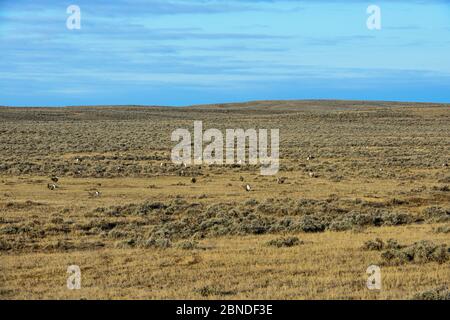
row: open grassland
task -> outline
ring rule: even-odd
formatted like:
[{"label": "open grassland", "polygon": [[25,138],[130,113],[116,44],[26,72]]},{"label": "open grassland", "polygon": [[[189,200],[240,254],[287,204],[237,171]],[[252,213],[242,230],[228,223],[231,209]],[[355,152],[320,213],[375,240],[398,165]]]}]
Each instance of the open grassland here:
[{"label": "open grassland", "polygon": [[[142,107],[0,108],[0,299],[81,298],[198,299],[376,299],[449,298],[450,272],[450,105],[316,101],[268,101],[242,104],[199,106],[183,108]],[[248,165],[179,167],[170,162],[171,132],[179,127],[193,131],[193,120],[202,120],[204,129],[251,128],[280,128],[281,167],[278,176],[261,176],[259,167]],[[372,264],[380,265],[382,272],[382,291],[371,291],[366,288],[366,268]],[[80,265],[82,276],[82,289],[71,291],[66,288],[67,266]],[[277,177],[286,177],[283,184],[277,183]],[[54,191],[48,188],[48,183],[58,185]],[[250,193],[243,188],[247,183],[252,187]],[[49,179],[58,176],[57,184]]]}]

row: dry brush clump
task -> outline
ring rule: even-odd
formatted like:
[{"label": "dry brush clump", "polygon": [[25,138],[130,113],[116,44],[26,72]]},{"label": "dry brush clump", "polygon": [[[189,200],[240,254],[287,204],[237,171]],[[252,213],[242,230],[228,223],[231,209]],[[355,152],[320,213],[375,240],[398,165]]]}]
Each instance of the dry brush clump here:
[{"label": "dry brush clump", "polygon": [[[290,233],[319,233],[327,230],[334,231],[359,230],[369,227],[393,226],[425,221],[435,221],[436,217],[447,216],[447,211],[439,209],[424,210],[428,213],[417,216],[401,212],[392,212],[380,205],[375,205],[363,201],[351,203],[353,210],[350,210],[348,200],[343,201],[336,197],[320,200],[302,198],[298,200],[287,198],[270,198],[262,201],[251,198],[243,202],[222,202],[212,203],[198,202],[180,197],[164,201],[147,201],[107,207],[100,207],[84,215],[84,218],[68,218],[69,210],[63,210],[53,214],[47,219],[36,219],[25,222],[12,221],[0,221],[0,236],[7,244],[2,247],[23,250],[73,250],[74,246],[70,245],[73,240],[98,241],[105,245],[126,248],[167,248],[172,246],[173,242],[194,238],[199,239],[210,237]],[[9,203],[7,207],[25,211],[32,209],[48,207],[40,203],[27,202],[25,203]],[[61,238],[65,238],[70,244],[48,246],[50,242],[54,242]],[[19,242],[13,238],[19,235],[23,237]],[[78,249],[89,248],[89,246],[77,245]]]},{"label": "dry brush clump", "polygon": [[361,249],[369,251],[382,251],[381,256],[382,261],[381,264],[386,265],[401,265],[407,263],[424,264],[422,263],[436,262],[440,264],[446,263],[450,258],[450,249],[446,244],[438,245],[430,241],[420,241],[408,246],[409,245],[403,245],[399,243],[394,239],[388,239],[386,242],[379,238],[375,238],[377,239],[365,241]]},{"label": "dry brush clump", "polygon": [[227,296],[234,295],[238,292],[224,289],[220,286],[216,285],[206,285],[194,290],[194,292],[198,294],[203,297],[220,296]]},{"label": "dry brush clump", "polygon": [[439,226],[433,229],[434,232],[437,233],[450,233],[450,224],[446,224],[446,225]]},{"label": "dry brush clump", "polygon": [[406,246],[401,248],[393,249],[389,249],[385,251],[381,254],[382,264],[387,265],[399,265],[407,263],[424,264],[424,263],[435,262],[441,264],[445,263],[449,260],[450,256],[449,248],[445,245],[437,245],[432,242],[428,241],[419,241],[410,246]]},{"label": "dry brush clump", "polygon": [[450,291],[447,286],[443,286],[432,289],[420,292],[416,294],[412,297],[412,300],[450,300]]},{"label": "dry brush clump", "polygon": [[0,251],[7,251],[12,249],[13,248],[13,244],[8,241],[4,240],[1,240],[0,238]]},{"label": "dry brush clump", "polygon": [[[132,222],[134,243],[138,246],[143,241],[154,244],[154,240],[147,240],[153,237],[174,240],[181,239],[212,237],[231,235],[254,235],[272,233],[300,232],[311,233],[322,232],[326,230],[341,231],[364,227],[390,225],[402,225],[417,221],[411,215],[370,208],[363,213],[354,212],[325,201],[303,199],[296,201],[289,199],[268,199],[262,203],[252,198],[243,203],[229,202],[223,202],[208,204],[197,202],[189,202],[184,199],[177,199],[167,202],[155,201],[122,206],[100,207],[93,211],[98,216],[95,221],[85,226],[86,230],[109,231],[108,236],[117,239],[129,237],[132,233],[123,231],[122,226],[125,220],[119,223],[113,220],[106,223],[100,219],[123,219],[131,217],[138,217],[142,220]],[[165,245],[156,245],[163,248]]]},{"label": "dry brush clump", "polygon": [[364,243],[362,247],[363,250],[375,251],[379,251],[389,249],[398,250],[405,247],[397,242],[395,239],[388,239],[385,243],[381,238],[377,238],[373,240],[369,240]]},{"label": "dry brush clump", "polygon": [[432,206],[434,207],[429,207],[423,210],[422,215],[427,221],[434,222],[446,222],[450,221],[450,208],[444,208],[437,206]]},{"label": "dry brush clump", "polygon": [[184,250],[189,250],[200,249],[199,242],[194,240],[185,240],[187,241],[182,241],[177,243],[176,246],[181,249]]},{"label": "dry brush clump", "polygon": [[281,238],[276,238],[271,240],[266,243],[268,246],[272,246],[280,248],[283,247],[290,247],[299,245],[305,243],[302,241],[297,237],[279,237]]},{"label": "dry brush clump", "polygon": [[75,251],[92,250],[96,250],[105,246],[104,242],[96,241],[75,241],[61,240],[57,240],[49,243],[43,246],[40,250],[47,251]]}]

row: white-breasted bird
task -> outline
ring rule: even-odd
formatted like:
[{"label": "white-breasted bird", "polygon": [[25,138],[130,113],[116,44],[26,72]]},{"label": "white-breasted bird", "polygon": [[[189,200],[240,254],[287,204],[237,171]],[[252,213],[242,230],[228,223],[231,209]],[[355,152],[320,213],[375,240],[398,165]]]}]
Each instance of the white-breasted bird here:
[{"label": "white-breasted bird", "polygon": [[101,192],[97,190],[91,192],[89,192],[89,196],[92,197],[99,197],[101,196]]},{"label": "white-breasted bird", "polygon": [[52,190],[52,191],[58,188],[59,187],[55,184],[49,184],[47,185],[48,189]]}]

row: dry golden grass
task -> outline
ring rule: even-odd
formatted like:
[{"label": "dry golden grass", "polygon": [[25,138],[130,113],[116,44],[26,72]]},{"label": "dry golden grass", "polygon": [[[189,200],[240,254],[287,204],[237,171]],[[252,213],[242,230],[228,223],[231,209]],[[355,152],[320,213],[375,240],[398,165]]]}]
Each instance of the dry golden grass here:
[{"label": "dry golden grass", "polygon": [[[419,292],[450,285],[450,262],[406,263],[392,266],[383,264],[380,251],[362,250],[364,242],[378,238],[383,240],[394,239],[405,246],[424,240],[449,246],[449,232],[436,232],[437,227],[447,231],[450,211],[450,174],[448,166],[450,114],[448,106],[350,102],[260,102],[233,106],[202,106],[183,109],[142,108],[0,109],[0,248],[0,299],[7,299],[388,299],[409,299]],[[258,167],[191,167],[182,170],[170,163],[170,131],[179,127],[191,128],[193,120],[204,120],[205,126],[219,128],[281,128],[281,168],[279,176],[287,177],[285,184],[277,184],[276,177],[260,177]],[[372,264],[382,265],[382,291],[371,291],[366,288],[366,268]],[[295,224],[312,215],[323,224],[324,232],[307,233],[283,224],[289,219]],[[73,291],[66,288],[67,266],[80,265],[82,276],[82,289]],[[297,237],[304,243],[291,247],[268,247],[267,242],[282,236]],[[160,237],[173,243],[168,249],[142,245],[151,237]],[[58,189],[51,191],[46,187],[52,174],[60,176]],[[189,250],[181,249],[180,245],[186,241],[198,244]],[[341,222],[342,232],[331,231],[334,222]],[[356,222],[367,219],[379,218],[381,222]],[[249,183],[253,190],[247,193],[242,186]],[[102,193],[99,197],[91,196],[96,189]],[[148,204],[157,206],[141,213]],[[315,160],[306,160],[308,154],[314,154]],[[317,178],[310,178],[309,172],[317,173]],[[191,183],[193,175],[198,181]]]},{"label": "dry golden grass", "polygon": [[[235,299],[408,299],[419,291],[434,288],[449,283],[450,271],[448,264],[429,263],[424,265],[410,264],[392,267],[382,267],[382,291],[369,291],[366,287],[367,276],[365,272],[368,266],[380,261],[379,252],[368,252],[360,249],[364,241],[377,237],[384,239],[394,238],[403,243],[412,243],[419,240],[432,240],[438,243],[448,242],[448,235],[435,235],[430,225],[402,227],[383,227],[361,233],[347,232],[327,232],[319,234],[298,234],[305,244],[289,248],[275,248],[264,245],[266,241],[274,237],[269,235],[225,238],[200,241],[203,249],[188,251],[173,248],[162,250],[131,250],[109,249],[64,253],[10,254],[2,257],[2,281],[1,292],[4,298],[12,297],[23,299],[131,299],[202,299],[206,298]],[[82,274],[82,289],[71,291],[66,288],[67,267],[73,264],[80,265]]]}]

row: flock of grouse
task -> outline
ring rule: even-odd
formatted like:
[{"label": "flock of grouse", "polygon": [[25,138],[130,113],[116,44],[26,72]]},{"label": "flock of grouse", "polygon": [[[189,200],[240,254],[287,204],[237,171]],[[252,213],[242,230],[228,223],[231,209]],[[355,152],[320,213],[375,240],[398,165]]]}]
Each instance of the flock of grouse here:
[{"label": "flock of grouse", "polygon": [[[48,189],[53,191],[60,188],[58,184],[60,178],[54,175],[50,177],[50,179],[52,182],[53,183],[48,183],[47,186]],[[95,191],[88,192],[89,196],[94,197],[99,197],[101,194],[101,192],[97,190],[93,190]]]},{"label": "flock of grouse", "polygon": [[[47,188],[52,191],[58,189],[59,187],[58,183],[60,178],[54,175],[50,177],[50,178],[52,182],[47,184]],[[101,192],[97,190],[92,190],[94,191],[89,191],[88,193],[90,197],[97,197],[101,196]],[[277,177],[277,180],[276,180],[278,184],[283,184],[287,181],[287,177]],[[248,184],[246,184],[242,187],[248,192],[252,191],[252,187]],[[314,173],[309,171],[309,177],[314,178],[318,176]],[[191,183],[194,184],[198,181],[196,177],[192,177],[191,179]],[[314,159],[316,158],[312,155],[308,155],[307,160],[309,161]],[[168,164],[164,163],[160,163],[160,167],[164,167]],[[74,161],[77,163],[81,162],[81,160],[82,159],[78,158]],[[240,176],[240,181],[244,183],[244,177]],[[187,168],[187,166],[184,162],[181,166],[185,168]],[[182,169],[181,174],[181,175],[185,175],[183,170]]]}]

